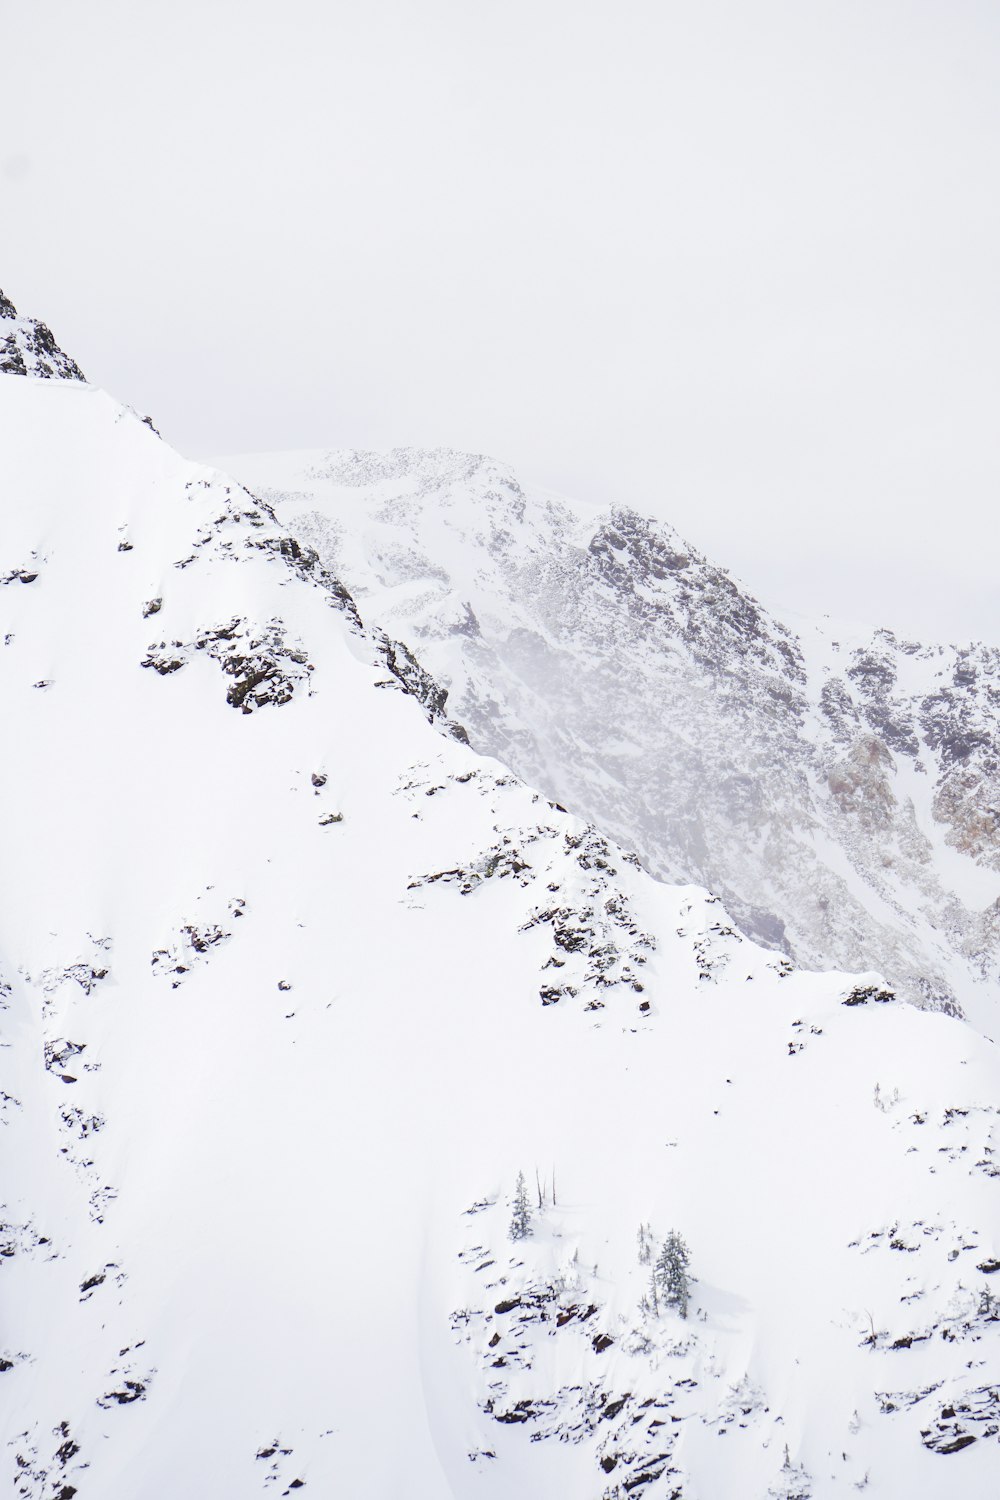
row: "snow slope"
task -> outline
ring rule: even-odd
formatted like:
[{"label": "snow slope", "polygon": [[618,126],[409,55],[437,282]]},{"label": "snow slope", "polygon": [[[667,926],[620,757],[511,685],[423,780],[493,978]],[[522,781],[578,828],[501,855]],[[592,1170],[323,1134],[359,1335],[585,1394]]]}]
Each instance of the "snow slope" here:
[{"label": "snow slope", "polygon": [[[2,739],[0,906],[2,1177],[0,1256],[0,1472],[18,1500],[161,1500],[314,1494],[417,1500],[621,1500],[879,1497],[994,1496],[1000,1407],[997,1049],[963,1021],[896,1003],[874,978],[804,973],[741,936],[703,888],[660,885],[604,837],[471,750],[450,728],[439,691],[401,647],[360,623],[349,594],[255,499],[215,470],[183,461],[129,410],[84,383],[0,376],[0,674],[10,730]],[[640,1227],[653,1250],[675,1228],[691,1248],[691,1315],[651,1307]],[[515,1177],[540,1182],[530,1237],[507,1238]]]},{"label": "snow slope", "polygon": [[877,967],[920,1005],[966,1012],[995,1028],[1000,952],[1000,651],[992,647],[942,648],[899,641],[888,631],[847,633],[828,624],[784,624],[664,525],[617,505],[604,510],[522,486],[505,465],[449,450],[249,455],[219,462],[274,505],[282,521],[346,581],[365,615],[406,640],[445,687],[474,744],[631,847],[660,878],[698,881],[718,891],[743,930],[811,967]]}]

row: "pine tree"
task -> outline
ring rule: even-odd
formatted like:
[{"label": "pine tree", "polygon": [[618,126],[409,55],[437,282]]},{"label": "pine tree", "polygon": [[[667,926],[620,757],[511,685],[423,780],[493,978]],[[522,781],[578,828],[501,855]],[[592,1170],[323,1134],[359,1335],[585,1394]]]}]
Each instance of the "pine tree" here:
[{"label": "pine tree", "polygon": [[531,1211],[529,1203],[526,1182],[522,1170],[518,1175],[509,1230],[510,1239],[516,1241],[528,1237],[531,1233]]},{"label": "pine tree", "polygon": [[672,1229],[663,1244],[653,1272],[653,1282],[661,1302],[678,1310],[682,1318],[687,1318],[690,1290],[690,1278],[688,1272],[690,1253],[681,1235]]}]

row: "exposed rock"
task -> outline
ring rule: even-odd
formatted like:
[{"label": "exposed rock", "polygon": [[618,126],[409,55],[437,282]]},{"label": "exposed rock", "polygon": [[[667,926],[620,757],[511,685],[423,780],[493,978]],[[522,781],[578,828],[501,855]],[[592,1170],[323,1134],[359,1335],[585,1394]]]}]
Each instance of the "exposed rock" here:
[{"label": "exposed rock", "polygon": [[18,316],[13,303],[0,292],[0,372],[42,378],[57,378],[84,381],[85,377],[77,364],[59,348],[50,329],[41,321]]}]

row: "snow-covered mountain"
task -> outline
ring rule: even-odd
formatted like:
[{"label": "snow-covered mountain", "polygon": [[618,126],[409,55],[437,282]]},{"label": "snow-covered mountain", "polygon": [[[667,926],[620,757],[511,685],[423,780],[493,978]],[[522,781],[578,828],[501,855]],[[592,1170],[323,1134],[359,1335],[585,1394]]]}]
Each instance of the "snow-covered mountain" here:
[{"label": "snow-covered mountain", "polygon": [[223,461],[346,581],[364,614],[405,639],[450,693],[450,703],[476,748],[499,757],[526,779],[638,852],[650,870],[664,879],[698,881],[719,893],[742,930],[810,967],[879,967],[916,1003],[993,1018],[1000,965],[1000,652],[994,646],[942,647],[905,642],[886,630],[847,633],[806,622],[791,630],[666,526],[625,509],[579,504],[522,486],[510,470],[488,459],[448,451],[253,455]]},{"label": "snow-covered mountain", "polygon": [[[441,693],[405,648],[363,623],[339,579],[259,502],[215,469],[183,461],[126,407],[80,381],[0,376],[0,670],[8,725],[2,755],[0,1144],[0,1473],[19,1500],[173,1500],[177,1496],[370,1496],[377,1500],[822,1500],[864,1492],[880,1500],[993,1499],[1000,1427],[1000,1137],[997,1048],[966,1022],[896,1002],[877,977],[806,973],[741,935],[705,889],[658,884],[629,854],[461,741]],[[687,1317],[654,1272],[672,1231],[690,1247]],[[518,1172],[530,1185],[528,1234],[511,1240]]]}]

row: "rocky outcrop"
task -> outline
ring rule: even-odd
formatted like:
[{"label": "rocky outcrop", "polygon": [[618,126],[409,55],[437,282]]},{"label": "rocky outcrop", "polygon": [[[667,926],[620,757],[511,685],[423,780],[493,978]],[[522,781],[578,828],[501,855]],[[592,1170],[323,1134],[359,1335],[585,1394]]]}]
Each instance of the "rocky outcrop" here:
[{"label": "rocky outcrop", "polygon": [[86,377],[76,363],[59,348],[51,331],[44,322],[19,316],[12,302],[0,290],[0,373],[18,374],[38,378],[57,378],[85,381]]}]

